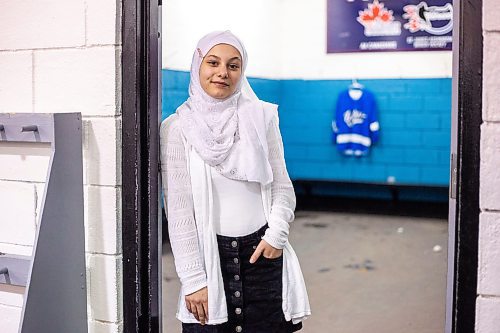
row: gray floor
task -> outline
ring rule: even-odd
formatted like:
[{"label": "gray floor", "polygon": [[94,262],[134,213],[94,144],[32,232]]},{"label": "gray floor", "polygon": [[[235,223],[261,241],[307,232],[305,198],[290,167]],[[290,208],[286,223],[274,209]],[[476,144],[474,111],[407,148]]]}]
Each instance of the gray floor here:
[{"label": "gray floor", "polygon": [[[440,333],[444,331],[446,274],[447,221],[438,219],[340,213],[298,212],[297,217],[291,228],[290,241],[298,255],[305,278],[313,314],[304,323],[303,333],[329,332],[336,333]],[[176,333],[181,332],[179,323],[175,317],[179,286],[169,245],[164,246],[163,267],[163,333]],[[433,251],[436,245],[442,247],[441,251]]]}]

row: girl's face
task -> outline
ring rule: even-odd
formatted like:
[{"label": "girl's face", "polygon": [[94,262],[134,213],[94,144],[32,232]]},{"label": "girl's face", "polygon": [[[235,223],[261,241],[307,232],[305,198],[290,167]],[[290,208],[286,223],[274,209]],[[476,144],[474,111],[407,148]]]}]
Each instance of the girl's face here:
[{"label": "girl's face", "polygon": [[211,48],[202,61],[199,72],[199,77],[201,86],[206,93],[210,96],[217,99],[224,99],[232,95],[235,91],[242,74],[242,61],[241,56],[238,50],[232,46],[227,44],[218,44]]}]

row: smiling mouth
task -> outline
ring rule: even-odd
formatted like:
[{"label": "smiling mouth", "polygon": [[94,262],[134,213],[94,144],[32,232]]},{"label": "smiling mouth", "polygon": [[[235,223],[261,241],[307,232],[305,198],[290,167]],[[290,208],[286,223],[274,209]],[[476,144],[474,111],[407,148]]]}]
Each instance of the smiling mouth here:
[{"label": "smiling mouth", "polygon": [[220,82],[212,81],[212,83],[218,86],[223,87],[227,87],[230,85],[224,82]]}]

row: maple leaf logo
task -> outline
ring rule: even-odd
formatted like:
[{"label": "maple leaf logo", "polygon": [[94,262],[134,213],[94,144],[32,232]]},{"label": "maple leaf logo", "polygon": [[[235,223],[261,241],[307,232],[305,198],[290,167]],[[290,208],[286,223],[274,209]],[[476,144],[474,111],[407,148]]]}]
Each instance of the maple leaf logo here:
[{"label": "maple leaf logo", "polygon": [[380,22],[390,22],[394,20],[393,11],[386,9],[384,4],[379,2],[378,0],[374,0],[372,4],[368,4],[368,8],[363,10],[364,11],[359,11],[359,15],[357,19],[362,25],[368,24],[379,21]]},{"label": "maple leaf logo", "polygon": [[384,4],[379,2],[379,0],[373,0],[373,3],[369,3],[367,8],[362,11],[358,11],[359,15],[356,20],[364,27],[364,34],[369,37],[376,36],[399,36],[401,33],[401,23],[394,19],[393,12],[394,11],[386,9]]}]

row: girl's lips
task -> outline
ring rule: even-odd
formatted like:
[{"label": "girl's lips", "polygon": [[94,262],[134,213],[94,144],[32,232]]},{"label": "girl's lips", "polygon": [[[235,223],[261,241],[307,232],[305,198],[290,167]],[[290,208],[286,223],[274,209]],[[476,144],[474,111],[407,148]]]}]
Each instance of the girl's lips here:
[{"label": "girl's lips", "polygon": [[229,84],[222,82],[214,82],[216,81],[212,82],[214,84],[218,86],[224,87],[228,87],[229,85]]}]

